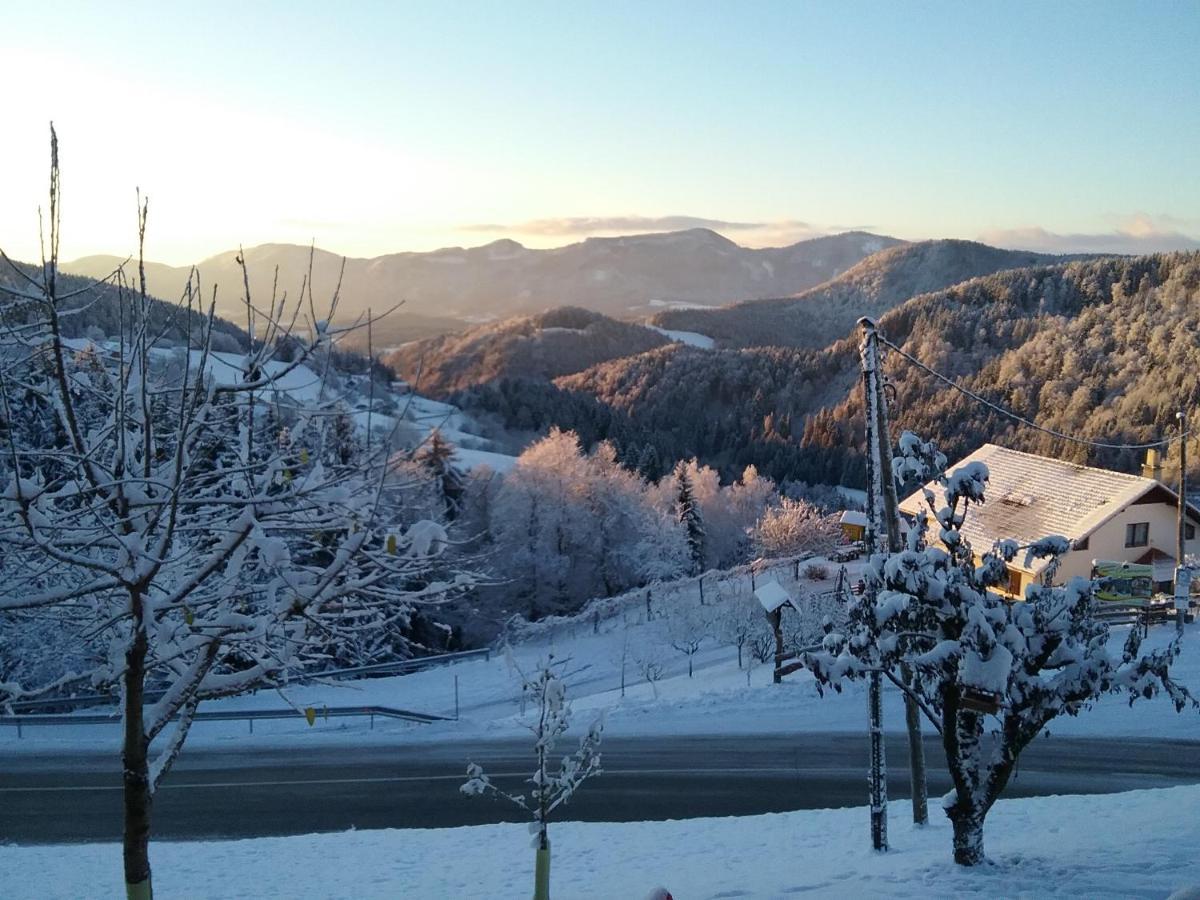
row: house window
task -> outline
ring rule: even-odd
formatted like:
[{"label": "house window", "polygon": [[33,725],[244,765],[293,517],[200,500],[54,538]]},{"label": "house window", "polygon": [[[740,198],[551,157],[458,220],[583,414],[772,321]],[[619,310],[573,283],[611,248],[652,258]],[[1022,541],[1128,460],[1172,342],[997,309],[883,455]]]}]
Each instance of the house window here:
[{"label": "house window", "polygon": [[1125,547],[1143,547],[1148,545],[1149,529],[1149,522],[1128,523],[1126,527]]},{"label": "house window", "polygon": [[1185,523],[1185,540],[1194,540],[1196,533],[1195,525],[1189,523]]},{"label": "house window", "polygon": [[1018,597],[1021,597],[1021,572],[1010,567],[1007,571],[1008,573],[1008,582],[1007,589],[1008,593]]}]

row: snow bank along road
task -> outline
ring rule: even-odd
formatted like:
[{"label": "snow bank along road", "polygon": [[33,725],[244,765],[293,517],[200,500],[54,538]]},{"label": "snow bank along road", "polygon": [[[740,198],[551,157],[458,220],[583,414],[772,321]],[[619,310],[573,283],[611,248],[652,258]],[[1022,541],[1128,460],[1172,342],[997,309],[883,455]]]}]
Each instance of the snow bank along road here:
[{"label": "snow bank along road", "polygon": [[[190,750],[185,752],[155,800],[155,836],[161,839],[278,836],[353,828],[444,827],[516,820],[508,807],[465,797],[458,792],[469,757],[514,786],[532,769],[527,741],[475,739],[427,744],[309,749],[298,751]],[[561,818],[583,821],[633,821],[728,816],[862,805],[866,790],[866,738],[860,733],[804,733],[731,737],[610,737],[601,747],[605,774],[583,786]],[[121,793],[117,759],[105,755],[7,756],[0,768],[0,844],[119,840]],[[1102,793],[1200,782],[1200,741],[1050,737],[1038,739],[1022,756],[1019,770],[1006,797]],[[902,734],[889,735],[890,794],[894,799],[908,795],[906,742]],[[939,744],[929,738],[930,794],[935,798],[950,788]],[[908,807],[897,805],[893,815],[907,818]]]}]

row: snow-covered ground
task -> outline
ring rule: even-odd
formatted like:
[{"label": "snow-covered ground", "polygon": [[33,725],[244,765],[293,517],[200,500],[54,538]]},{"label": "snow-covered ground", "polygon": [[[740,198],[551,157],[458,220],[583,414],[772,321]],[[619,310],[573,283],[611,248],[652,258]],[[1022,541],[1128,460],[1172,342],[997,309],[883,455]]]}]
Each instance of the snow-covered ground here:
[{"label": "snow-covered ground", "polygon": [[[515,457],[492,451],[493,443],[480,435],[478,425],[457,406],[406,392],[398,393],[377,385],[374,399],[376,410],[368,413],[369,396],[363,377],[340,375],[336,377],[346,382],[349,388],[335,389],[327,384],[323,388],[321,375],[305,364],[294,365],[280,360],[271,360],[264,365],[264,373],[274,379],[269,390],[262,391],[263,397],[280,396],[300,406],[311,406],[343,397],[353,406],[352,417],[360,431],[370,430],[375,437],[388,437],[401,417],[412,426],[415,440],[424,439],[433,429],[438,429],[444,438],[456,446],[458,463],[468,469],[485,464],[495,471],[506,472],[515,462]],[[218,383],[235,383],[243,377],[244,353],[210,352],[207,358],[207,370]],[[77,352],[97,345],[88,338],[65,339],[64,344]],[[177,355],[182,359],[182,349],[155,348],[152,352],[159,360],[168,361]],[[200,350],[188,351],[189,365],[195,370],[205,356]],[[99,346],[109,352],[116,352],[117,346],[111,342],[102,342]],[[398,415],[391,415],[377,410],[381,406],[394,408]]]},{"label": "snow-covered ground", "polygon": [[[747,570],[705,576],[706,607],[699,607],[699,591],[694,578],[651,588],[654,619],[646,622],[645,589],[605,602],[598,618],[589,613],[530,626],[489,659],[479,658],[403,676],[290,687],[285,698],[271,691],[211,702],[204,708],[230,710],[312,706],[319,714],[312,728],[302,718],[255,722],[253,735],[245,721],[195,723],[187,745],[233,747],[371,744],[522,735],[519,669],[529,671],[550,652],[563,661],[569,698],[577,712],[576,725],[587,726],[593,711],[608,710],[607,734],[620,735],[756,734],[794,728],[815,732],[853,732],[865,729],[865,688],[851,683],[840,693],[818,694],[811,676],[801,671],[774,685],[769,664],[756,664],[744,653],[745,668],[738,669],[736,648],[713,636],[693,659],[694,677],[687,676],[687,658],[670,646],[665,611],[684,606],[718,619],[730,603],[748,600],[750,586]],[[1162,697],[1132,705],[1116,696],[1104,698],[1081,717],[1056,719],[1049,728],[1053,735],[1135,737],[1200,740],[1200,716],[1193,711],[1179,713]],[[0,754],[49,752],[91,746],[115,747],[119,737],[116,719],[113,724],[25,728],[20,740],[12,727],[0,731]],[[456,685],[460,719],[422,726],[396,720],[322,719],[322,707],[376,705],[454,716]],[[1179,680],[1200,695],[1200,625],[1190,625],[1185,638],[1185,650],[1175,670]],[[773,578],[799,598],[829,590],[834,580],[791,579],[791,567],[784,564],[758,576],[758,585]],[[885,687],[885,728],[896,733],[904,730],[901,694]],[[663,678],[651,685],[638,670],[637,658],[654,654],[664,666]],[[1158,646],[1174,637],[1173,625],[1152,628],[1149,644]],[[625,658],[625,696],[620,696],[622,654]],[[849,564],[849,578],[856,579],[861,563]],[[1124,641],[1125,629],[1117,628],[1112,640]]]},{"label": "snow-covered ground", "polygon": [[[1200,818],[1191,813],[1200,806],[1200,785],[1092,796],[1064,796],[1000,801],[988,817],[986,839],[991,864],[965,870],[951,863],[949,822],[939,815],[921,830],[897,817],[890,830],[892,850],[883,855],[869,849],[866,809],[817,810],[744,817],[632,823],[553,823],[552,896],[569,900],[640,900],[658,885],[680,900],[707,898],[864,898],[997,897],[1162,898],[1200,883]],[[366,831],[233,841],[154,843],[151,853],[156,890],[164,897],[312,900],[316,898],[522,898],[532,893],[533,852],[525,825],[502,824],[444,829]],[[118,895],[122,884],[120,847],[113,843],[68,846],[0,847],[0,897],[46,900]]]},{"label": "snow-covered ground", "polygon": [[667,337],[671,340],[702,349],[712,349],[715,345],[713,338],[698,333],[686,331],[669,330],[654,326],[648,326],[653,330]]}]

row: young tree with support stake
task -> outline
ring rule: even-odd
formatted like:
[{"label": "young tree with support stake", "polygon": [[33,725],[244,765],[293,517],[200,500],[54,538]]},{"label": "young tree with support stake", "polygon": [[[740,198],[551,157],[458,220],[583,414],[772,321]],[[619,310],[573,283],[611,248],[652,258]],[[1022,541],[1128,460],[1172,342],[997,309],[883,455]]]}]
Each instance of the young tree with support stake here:
[{"label": "young tree with support stake", "polygon": [[[57,140],[52,129],[48,248],[40,266],[22,267],[0,254],[20,287],[5,291],[0,316],[0,411],[9,423],[23,406],[35,405],[53,426],[19,434],[10,427],[0,450],[0,527],[5,535],[0,610],[37,610],[83,631],[96,663],[57,686],[87,685],[118,693],[123,725],[124,869],[127,895],[138,900],[152,897],[149,845],[153,798],[182,749],[200,703],[286,682],[291,672],[325,660],[332,648],[409,616],[415,603],[435,600],[470,583],[465,575],[434,581],[429,574],[446,536],[435,523],[419,522],[400,532],[388,527],[399,503],[386,476],[384,451],[352,468],[325,465],[322,451],[333,406],[301,408],[293,425],[273,432],[261,400],[302,363],[325,358],[342,331],[318,322],[308,282],[293,305],[275,296],[262,311],[245,295],[252,342],[233,377],[217,378],[212,347],[215,299],[204,305],[194,276],[175,314],[187,329],[187,362],[176,371],[162,363],[140,256],[137,287],[130,289],[121,268],[112,276],[121,314],[120,334],[101,351],[100,371],[76,365],[61,326],[80,300],[58,289],[60,190]],[[285,363],[274,356],[286,344],[307,303],[310,332]],[[38,686],[0,684],[0,703],[36,692]],[[139,203],[139,237],[144,241],[147,206]],[[337,310],[335,293],[326,320]]]},{"label": "young tree with support stake", "polygon": [[[1104,694],[1123,693],[1132,701],[1164,693],[1179,709],[1200,707],[1187,691],[1171,679],[1169,669],[1181,648],[1178,640],[1162,650],[1142,653],[1139,629],[1132,629],[1120,650],[1111,645],[1109,627],[1095,616],[1091,581],[1075,577],[1064,587],[1049,587],[1059,557],[1069,549],[1066,539],[1051,536],[1023,547],[1004,540],[978,558],[961,532],[971,506],[983,502],[989,473],[980,462],[935,477],[943,487],[942,503],[928,489],[924,495],[940,534],[941,547],[921,546],[926,521],[919,522],[903,552],[872,559],[875,601],[856,601],[846,630],[828,634],[821,650],[804,656],[819,683],[840,690],[842,680],[893,672],[903,664],[915,675],[911,684],[894,679],[909,694],[940,733],[953,788],[943,799],[943,808],[953,824],[954,861],[965,866],[985,862],[983,837],[985,817],[1006,787],[1022,751],[1059,715],[1078,715]],[[1024,549],[1027,559],[1050,558],[1043,583],[1029,589],[1024,602],[1008,602],[990,589],[1007,582],[1007,565]],[[942,457],[930,446],[905,432],[897,467],[918,472]]]},{"label": "young tree with support stake", "polygon": [[553,813],[569,800],[586,779],[601,774],[599,750],[604,722],[603,713],[596,719],[582,738],[575,753],[561,758],[556,772],[551,758],[557,741],[568,729],[570,722],[570,708],[566,701],[566,686],[554,670],[554,659],[552,653],[539,667],[533,678],[527,678],[522,689],[533,701],[536,717],[529,728],[534,737],[535,770],[527,782],[532,785],[529,796],[508,792],[496,786],[478,764],[469,763],[467,769],[468,780],[459,789],[468,796],[490,795],[509,801],[532,815],[533,845],[536,851],[534,900],[549,900],[550,854],[548,827]]}]

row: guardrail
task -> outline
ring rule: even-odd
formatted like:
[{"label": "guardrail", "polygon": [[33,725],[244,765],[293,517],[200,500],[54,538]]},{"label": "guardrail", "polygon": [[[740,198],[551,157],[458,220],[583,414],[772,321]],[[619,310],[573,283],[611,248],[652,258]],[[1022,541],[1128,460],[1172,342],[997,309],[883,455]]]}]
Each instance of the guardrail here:
[{"label": "guardrail", "polygon": [[[490,659],[491,648],[478,649],[361,666],[335,669],[314,673],[302,673],[291,679],[291,683],[302,684],[323,679],[337,679],[361,676],[402,674],[479,657]],[[10,707],[17,712],[50,708],[55,709],[77,709],[116,704],[117,697],[110,694],[94,693],[70,697],[48,698],[11,702]],[[163,690],[148,690],[145,694],[147,702],[154,702],[163,696]]]},{"label": "guardrail", "polygon": [[[331,707],[311,708],[314,719],[369,716],[371,730],[376,716],[428,724],[439,721],[451,721],[450,717],[380,706],[362,706],[358,707]],[[0,725],[16,726],[19,739],[23,736],[24,726],[48,726],[78,724],[120,724],[122,720],[118,714],[14,714],[0,717]],[[249,732],[253,734],[253,721],[264,719],[279,719],[306,718],[308,711],[288,708],[258,710],[199,711],[194,714],[194,721],[233,721],[248,720]]]}]

